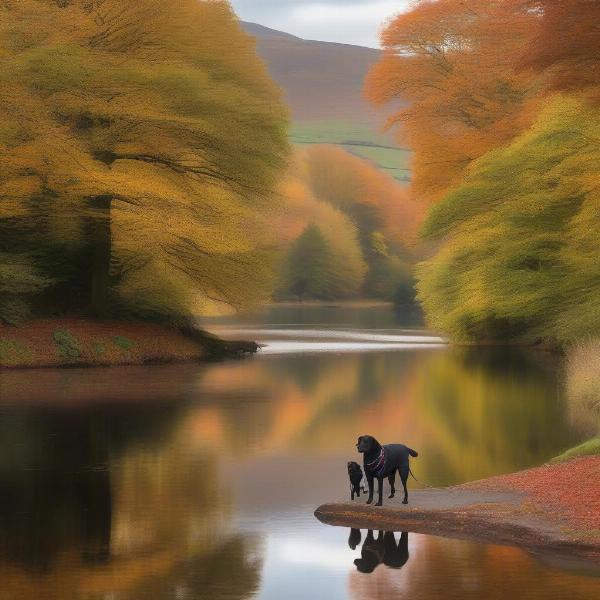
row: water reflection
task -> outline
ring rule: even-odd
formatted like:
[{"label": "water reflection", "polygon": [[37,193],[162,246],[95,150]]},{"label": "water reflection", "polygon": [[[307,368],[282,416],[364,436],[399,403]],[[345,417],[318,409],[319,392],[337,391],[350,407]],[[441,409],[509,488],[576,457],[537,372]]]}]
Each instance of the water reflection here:
[{"label": "water reflection", "polygon": [[[404,566],[409,559],[408,540],[408,533],[404,532],[400,534],[400,539],[396,540],[394,533],[390,531],[378,531],[376,538],[372,530],[368,530],[361,549],[361,557],[354,560],[354,564],[358,572],[363,573],[372,573],[376,568],[382,564],[390,568],[398,569]],[[355,541],[360,539],[360,530],[352,529],[350,535],[353,544],[349,544],[351,548]]]},{"label": "water reflection", "polygon": [[[261,599],[324,597],[334,600],[352,598],[433,598],[435,593],[470,598],[465,582],[477,581],[477,588],[493,595],[493,586],[503,586],[519,598],[518,585],[538,599],[532,581],[543,592],[566,591],[569,583],[595,593],[600,583],[544,567],[517,551],[433,538],[338,530],[318,524],[311,514],[319,503],[348,496],[347,461],[357,458],[354,446],[357,436],[369,432],[386,442],[403,441],[421,452],[413,467],[418,478],[432,484],[454,483],[538,464],[580,441],[584,435],[569,425],[552,357],[515,353],[427,349],[417,352],[261,356],[241,362],[141,368],[0,373],[0,599],[88,600]],[[519,582],[513,587],[501,577],[503,571]]]},{"label": "water reflection", "polygon": [[105,598],[165,597],[196,598],[210,590],[211,598],[241,598],[258,585],[260,566],[254,538],[237,536],[228,529],[229,513],[228,498],[217,475],[218,457],[192,436],[182,405],[169,403],[150,407],[126,406],[81,407],[74,410],[52,411],[45,408],[4,408],[0,422],[0,570],[2,581],[0,598]]},{"label": "water reflection", "polygon": [[[359,435],[369,431],[385,442],[403,442],[419,450],[420,456],[413,467],[418,478],[433,485],[451,484],[539,464],[583,438],[585,434],[571,428],[565,417],[565,409],[556,373],[557,366],[552,357],[537,355],[512,355],[508,358],[494,350],[450,350],[413,353],[318,356],[297,356],[292,360],[279,359],[255,360],[235,365],[217,366],[206,374],[199,389],[213,400],[204,429],[213,437],[215,443],[231,450],[274,452],[279,448],[291,453],[336,455],[351,459],[355,457],[352,442]],[[235,410],[231,410],[231,399],[235,399]]]},{"label": "water reflection", "polygon": [[[471,542],[411,534],[408,544],[410,558],[400,569],[379,567],[367,574],[354,569],[348,576],[347,582],[349,596],[354,600],[387,600],[391,599],[432,600],[440,598],[451,600],[502,600],[506,598],[562,600],[566,598],[574,600],[590,600],[597,597],[600,590],[600,579],[561,570],[538,561],[516,548],[490,545],[485,546]],[[383,550],[378,548],[377,557]]]}]

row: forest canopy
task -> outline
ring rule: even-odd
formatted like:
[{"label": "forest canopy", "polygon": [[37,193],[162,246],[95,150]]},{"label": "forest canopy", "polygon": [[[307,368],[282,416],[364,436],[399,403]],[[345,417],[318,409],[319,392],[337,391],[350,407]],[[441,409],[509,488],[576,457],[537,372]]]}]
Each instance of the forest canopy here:
[{"label": "forest canopy", "polygon": [[537,341],[563,344],[600,330],[599,226],[600,220],[600,104],[600,4],[591,0],[496,0],[424,0],[391,21],[383,33],[384,56],[368,77],[367,92],[378,103],[404,98],[408,104],[390,117],[389,123],[414,149],[412,194],[429,209],[422,232],[432,250],[417,270],[419,296],[430,324],[459,340]]},{"label": "forest canopy", "polygon": [[8,0],[0,5],[0,288],[0,319],[13,322],[31,315],[74,313],[97,317],[128,316],[178,322],[193,314],[220,312],[250,304],[269,296],[273,278],[274,250],[265,221],[277,202],[274,191],[287,160],[286,112],[277,89],[256,56],[253,40],[244,33],[227,2],[188,0]]}]

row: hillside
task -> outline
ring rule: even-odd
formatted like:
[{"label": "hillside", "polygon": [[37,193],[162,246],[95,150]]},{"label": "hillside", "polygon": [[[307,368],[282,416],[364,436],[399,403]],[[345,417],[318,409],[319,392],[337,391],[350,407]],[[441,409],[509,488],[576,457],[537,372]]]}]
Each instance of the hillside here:
[{"label": "hillside", "polygon": [[306,40],[256,24],[243,22],[244,29],[256,38],[258,52],[267,65],[272,77],[282,87],[293,118],[292,141],[297,144],[331,143],[342,147],[352,153],[369,159],[398,179],[407,180],[406,163],[409,153],[397,146],[391,135],[380,133],[388,110],[383,111],[377,110],[364,99],[362,91],[364,78],[368,71],[379,59],[380,51],[374,49],[344,44]]}]

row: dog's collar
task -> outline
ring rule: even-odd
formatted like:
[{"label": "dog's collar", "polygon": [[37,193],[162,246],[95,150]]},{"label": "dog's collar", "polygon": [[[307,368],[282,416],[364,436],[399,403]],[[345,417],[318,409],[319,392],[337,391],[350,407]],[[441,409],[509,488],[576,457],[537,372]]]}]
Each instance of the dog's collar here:
[{"label": "dog's collar", "polygon": [[[385,457],[384,446],[381,449],[380,455],[373,461],[365,464],[366,467],[373,471],[377,474],[378,471],[382,469],[385,463]],[[376,465],[373,468],[372,465]]]}]

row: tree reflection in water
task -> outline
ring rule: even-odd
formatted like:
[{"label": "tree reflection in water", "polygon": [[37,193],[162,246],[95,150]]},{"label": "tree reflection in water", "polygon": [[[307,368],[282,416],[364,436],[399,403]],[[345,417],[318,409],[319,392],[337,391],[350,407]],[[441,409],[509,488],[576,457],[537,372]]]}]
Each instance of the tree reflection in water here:
[{"label": "tree reflection in water", "polygon": [[183,415],[185,404],[171,402],[149,406],[101,406],[64,410],[12,407],[4,410],[0,422],[0,599],[71,600],[111,597],[135,600],[141,597],[172,597],[175,589],[178,598],[196,598],[210,590],[210,598],[241,598],[257,587],[260,568],[253,538],[232,535],[228,528],[228,501],[217,481],[215,456],[202,447],[194,447],[194,439],[180,430],[188,425]]}]

